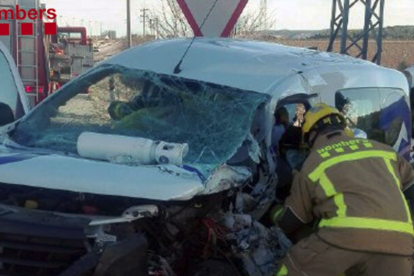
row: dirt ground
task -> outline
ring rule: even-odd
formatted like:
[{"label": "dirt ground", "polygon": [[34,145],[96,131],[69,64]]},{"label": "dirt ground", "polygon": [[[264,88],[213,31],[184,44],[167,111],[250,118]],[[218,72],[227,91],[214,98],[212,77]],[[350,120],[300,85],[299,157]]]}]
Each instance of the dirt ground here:
[{"label": "dirt ground", "polygon": [[[381,65],[387,67],[398,69],[406,68],[414,64],[414,40],[403,40],[399,41],[393,40],[384,40],[383,43],[383,48]],[[287,45],[302,47],[317,47],[318,50],[322,50],[326,51],[328,47],[328,40],[287,40],[271,39],[270,41]],[[369,46],[369,57],[371,61],[377,49],[375,41],[370,41]],[[339,52],[339,42],[336,42],[334,46],[334,52]],[[351,55],[355,56],[358,51],[358,49],[354,47]]]}]

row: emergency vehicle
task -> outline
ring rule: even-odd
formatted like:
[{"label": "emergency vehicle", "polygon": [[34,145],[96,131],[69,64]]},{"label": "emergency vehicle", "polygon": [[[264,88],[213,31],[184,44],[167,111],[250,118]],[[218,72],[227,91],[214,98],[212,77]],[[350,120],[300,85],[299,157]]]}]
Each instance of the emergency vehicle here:
[{"label": "emergency vehicle", "polygon": [[[35,20],[28,18],[21,20],[17,20],[11,17],[5,18],[4,13],[0,23],[9,23],[9,36],[0,36],[0,41],[4,43],[9,50],[14,59],[29,99],[31,106],[43,100],[46,96],[48,91],[49,77],[48,50],[47,45],[48,45],[47,38],[44,34],[43,29],[43,21],[39,17]],[[5,10],[15,10],[18,4],[21,9],[28,10],[32,9],[45,8],[45,5],[40,5],[39,0],[0,0],[0,9]],[[20,35],[21,23],[33,22],[34,35]]]},{"label": "emergency vehicle", "polygon": [[52,47],[50,53],[50,62],[52,78],[57,81],[59,86],[62,86],[73,78],[78,76],[94,66],[94,49],[92,41],[87,35],[87,31],[85,27],[70,27],[57,27],[57,35],[53,35],[51,38]]},{"label": "emergency vehicle", "polygon": [[[43,22],[48,22],[47,16],[37,17],[34,21],[28,17],[24,19],[17,19],[3,12],[0,19],[0,23],[9,23],[9,36],[0,36],[0,40],[9,50],[16,64],[27,94],[31,107],[33,107],[42,101],[54,91],[69,80],[77,76],[88,69],[93,66],[93,50],[91,40],[87,41],[86,28],[78,27],[57,27],[58,34],[53,36],[45,35]],[[32,9],[46,9],[45,4],[41,4],[39,0],[0,0],[0,10],[10,10],[15,11],[17,5],[26,12]],[[70,37],[74,34],[79,34],[81,41],[69,40],[69,44],[62,48],[60,47],[58,39],[63,33]],[[21,35],[21,24],[27,22],[33,23],[34,35]]]}]

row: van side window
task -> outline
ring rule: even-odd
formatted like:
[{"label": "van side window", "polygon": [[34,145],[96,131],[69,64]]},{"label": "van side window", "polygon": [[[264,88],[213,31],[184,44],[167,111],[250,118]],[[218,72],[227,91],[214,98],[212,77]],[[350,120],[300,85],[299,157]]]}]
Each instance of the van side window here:
[{"label": "van side window", "polygon": [[16,86],[16,81],[11,71],[10,65],[9,65],[8,61],[2,52],[0,50],[0,101],[10,106],[14,113],[17,118],[23,115],[23,108],[20,101],[19,94],[18,90]]},{"label": "van side window", "polygon": [[410,131],[410,120],[411,115],[408,98],[402,90],[390,88],[360,88],[356,89],[347,89],[338,91],[335,96],[335,106],[347,117],[348,127],[361,130],[367,134],[367,138],[375,140],[393,146],[397,143],[401,142],[399,138],[403,125],[409,133]]}]

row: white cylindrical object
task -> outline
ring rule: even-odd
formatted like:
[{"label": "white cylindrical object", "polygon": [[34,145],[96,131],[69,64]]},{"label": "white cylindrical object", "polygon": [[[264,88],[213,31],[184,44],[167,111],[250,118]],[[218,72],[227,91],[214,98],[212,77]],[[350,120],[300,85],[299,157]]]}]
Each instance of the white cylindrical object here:
[{"label": "white cylindrical object", "polygon": [[156,142],[152,140],[138,137],[132,137],[117,135],[104,134],[88,132],[84,132],[78,137],[77,146],[78,154],[83,157],[88,158],[109,161],[127,157],[128,160],[134,162],[145,165],[160,163],[181,165],[185,156],[188,152],[188,144],[181,144],[161,142]]},{"label": "white cylindrical object", "polygon": [[144,164],[150,164],[155,163],[154,155],[155,145],[153,141],[148,139],[131,137],[116,135],[103,134],[87,132],[83,132],[78,138],[77,148],[79,155],[88,158],[103,160],[113,160],[120,156],[129,156],[131,160]]},{"label": "white cylindrical object", "polygon": [[155,157],[158,163],[172,164],[176,164],[181,165],[183,162],[183,158],[187,155],[188,151],[188,144],[179,144],[173,143],[159,142],[155,149]]}]

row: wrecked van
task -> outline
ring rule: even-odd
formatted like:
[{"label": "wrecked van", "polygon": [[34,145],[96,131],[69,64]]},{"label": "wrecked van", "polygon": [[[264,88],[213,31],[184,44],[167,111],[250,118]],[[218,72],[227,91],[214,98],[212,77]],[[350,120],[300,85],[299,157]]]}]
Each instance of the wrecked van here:
[{"label": "wrecked van", "polygon": [[348,118],[350,128],[367,136],[389,144],[405,157],[409,148],[411,121],[406,79],[402,73],[345,56],[263,42],[225,39],[196,38],[192,44],[190,39],[176,39],[151,42],[125,51],[103,62],[64,86],[21,119],[3,128],[0,152],[0,275],[78,276],[85,275],[274,275],[277,264],[291,244],[278,228],[265,224],[266,213],[274,201],[284,198],[278,194],[279,177],[276,172],[281,162],[288,161],[292,168],[305,150],[300,146],[300,135],[292,135],[294,142],[288,141],[283,156],[277,155],[272,137],[276,112],[283,107],[288,112],[289,124],[298,130],[305,111],[315,103],[323,101],[340,108]]}]

